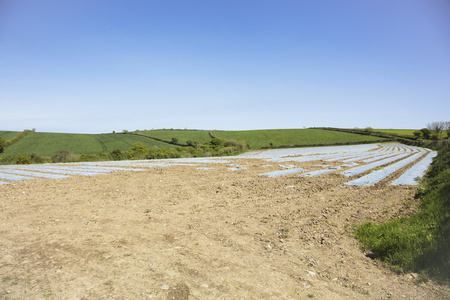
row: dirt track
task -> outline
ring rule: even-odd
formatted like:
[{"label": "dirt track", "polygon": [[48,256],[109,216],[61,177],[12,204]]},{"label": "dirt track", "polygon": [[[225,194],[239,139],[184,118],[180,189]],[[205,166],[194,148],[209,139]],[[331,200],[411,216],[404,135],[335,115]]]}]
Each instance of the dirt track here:
[{"label": "dirt track", "polygon": [[[417,206],[414,188],[395,186],[353,187],[342,184],[348,179],[337,173],[311,178],[292,175],[276,178],[257,176],[263,172],[275,170],[276,166],[263,168],[267,162],[255,159],[240,161],[247,169],[229,171],[226,165],[210,165],[214,170],[198,170],[192,166],[175,166],[168,168],[155,168],[139,172],[121,172],[90,177],[77,176],[60,180],[47,179],[23,181],[16,184],[0,186],[0,298],[11,299],[285,299],[450,299],[450,289],[430,282],[418,283],[416,274],[396,274],[365,255],[352,235],[353,225],[369,220],[377,222],[412,212]],[[298,167],[312,167],[304,163]]]}]

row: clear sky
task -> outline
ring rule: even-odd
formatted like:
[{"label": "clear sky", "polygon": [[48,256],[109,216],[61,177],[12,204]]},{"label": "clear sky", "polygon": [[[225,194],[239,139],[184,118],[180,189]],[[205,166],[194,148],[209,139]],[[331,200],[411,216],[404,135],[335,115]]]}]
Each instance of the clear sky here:
[{"label": "clear sky", "polygon": [[170,128],[241,130],[309,127],[313,126],[393,128],[416,129],[434,121],[450,121],[450,0],[132,0],[0,0],[0,130],[19,130],[35,128],[42,132],[100,133],[124,130]]}]

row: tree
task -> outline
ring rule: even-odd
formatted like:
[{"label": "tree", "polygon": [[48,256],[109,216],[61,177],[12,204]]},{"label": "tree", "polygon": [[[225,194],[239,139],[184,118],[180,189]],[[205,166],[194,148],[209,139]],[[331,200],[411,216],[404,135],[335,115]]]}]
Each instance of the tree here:
[{"label": "tree", "polygon": [[439,122],[434,122],[427,124],[427,129],[429,129],[430,131],[434,131],[438,136],[446,127],[446,123],[442,121],[437,121]]},{"label": "tree", "polygon": [[422,137],[422,131],[418,130],[416,131],[413,132],[413,133],[416,139],[418,139]]},{"label": "tree", "polygon": [[141,142],[136,142],[131,149],[131,151],[133,155],[133,157],[138,158],[144,158],[145,156],[149,151],[149,149]]},{"label": "tree", "polygon": [[429,139],[430,137],[430,130],[426,129],[428,128],[424,128],[420,130],[422,133],[424,139]]},{"label": "tree", "polygon": [[2,138],[0,136],[0,153],[4,153],[3,152],[6,147],[6,141]]},{"label": "tree", "polygon": [[116,161],[121,160],[123,160],[125,157],[121,150],[119,149],[115,149],[110,152],[110,154],[111,158]]}]

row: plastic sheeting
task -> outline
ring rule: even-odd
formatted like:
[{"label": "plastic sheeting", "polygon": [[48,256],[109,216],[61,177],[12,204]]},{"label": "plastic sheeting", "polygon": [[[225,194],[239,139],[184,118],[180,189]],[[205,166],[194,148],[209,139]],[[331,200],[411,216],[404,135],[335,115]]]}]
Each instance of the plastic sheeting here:
[{"label": "plastic sheeting", "polygon": [[267,172],[262,174],[258,174],[261,176],[276,177],[278,177],[296,173],[300,173],[306,171],[308,171],[302,168],[290,168],[292,169]]},{"label": "plastic sheeting", "polygon": [[424,152],[419,152],[400,161],[393,164],[387,166],[379,170],[376,170],[371,173],[367,175],[346,183],[348,185],[356,185],[363,186],[372,185],[384,179],[396,171],[415,161],[420,157],[424,155]]},{"label": "plastic sheeting", "polygon": [[419,182],[415,179],[419,178],[423,178],[426,172],[434,157],[436,157],[437,153],[436,151],[431,151],[428,155],[412,167],[409,169],[398,178],[391,183],[391,185],[418,185]]}]

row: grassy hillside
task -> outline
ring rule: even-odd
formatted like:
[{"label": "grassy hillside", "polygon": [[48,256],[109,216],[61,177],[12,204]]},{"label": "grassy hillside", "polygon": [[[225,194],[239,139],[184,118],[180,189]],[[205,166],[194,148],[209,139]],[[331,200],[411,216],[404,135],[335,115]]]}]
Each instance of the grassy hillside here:
[{"label": "grassy hillside", "polygon": [[17,131],[0,131],[0,137],[4,139],[5,140],[10,140],[15,136],[21,132]]},{"label": "grassy hillside", "polygon": [[19,141],[6,149],[4,153],[14,155],[20,153],[24,153],[29,155],[33,153],[42,156],[50,156],[54,155],[56,151],[64,150],[79,154],[96,154],[102,152],[109,152],[115,149],[128,150],[137,142],[141,142],[149,148],[156,146],[166,148],[171,148],[175,146],[139,136],[122,134],[83,134],[61,133],[30,132],[29,134]]},{"label": "grassy hillside", "polygon": [[151,130],[149,131],[140,131],[139,133],[158,138],[170,141],[174,138],[178,139],[179,143],[185,144],[189,140],[204,142],[210,142],[211,138],[208,131],[202,130]]},{"label": "grassy hillside", "polygon": [[[15,155],[19,153],[32,154],[43,156],[52,156],[58,151],[63,150],[78,154],[97,154],[101,152],[108,153],[115,149],[119,149],[123,151],[129,150],[136,142],[141,142],[148,148],[155,146],[162,148],[175,148],[175,145],[158,141],[142,136],[127,134],[83,134],[61,133],[29,132],[25,137],[7,148],[4,153]],[[214,136],[227,140],[233,139],[239,141],[244,140],[250,145],[251,149],[260,149],[268,146],[272,143],[273,147],[315,145],[325,145],[368,142],[374,142],[382,140],[378,137],[317,129],[276,129],[271,130],[231,131],[213,131]],[[189,140],[205,143],[212,141],[208,131],[196,130],[152,130],[138,132],[153,137],[170,141],[174,138],[178,139],[179,143],[185,144]],[[10,139],[21,132],[0,131],[0,135],[5,139]]]},{"label": "grassy hillside", "polygon": [[264,130],[242,131],[213,131],[213,135],[220,138],[227,139],[244,140],[249,144],[251,149],[260,149],[263,147],[269,147],[272,142],[274,147],[287,146],[317,145],[332,144],[355,143],[377,141],[382,140],[381,138],[349,133],[323,130],[319,129],[276,129],[274,130]]}]

